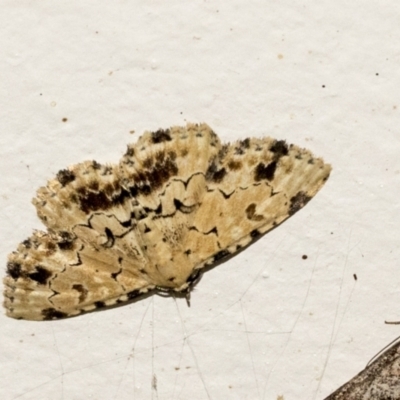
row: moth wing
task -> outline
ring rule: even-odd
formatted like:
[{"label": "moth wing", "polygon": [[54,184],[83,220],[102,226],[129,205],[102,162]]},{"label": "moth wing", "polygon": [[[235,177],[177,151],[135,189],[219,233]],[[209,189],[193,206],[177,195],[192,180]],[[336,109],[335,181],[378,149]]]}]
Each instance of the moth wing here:
[{"label": "moth wing", "polygon": [[[205,186],[194,179],[188,187],[184,181],[204,171],[210,159],[215,157],[220,147],[219,140],[207,125],[189,125],[183,128],[178,127],[144,134],[134,146],[130,146],[118,166],[102,165],[94,161],[87,161],[60,171],[55,178],[39,189],[33,202],[40,218],[49,229],[49,233],[37,232],[9,256],[8,273],[5,279],[5,306],[10,317],[30,319],[52,319],[75,315],[82,312],[128,300],[157,286],[176,287],[183,283],[168,281],[168,265],[160,272],[158,268],[170,253],[180,252],[180,246],[176,236],[180,226],[187,226],[187,215],[179,212],[173,220],[170,214],[177,211],[177,207],[185,208],[184,203],[201,197]],[[193,268],[184,263],[189,273]],[[186,277],[184,272],[172,274]],[[177,269],[172,261],[170,268]]]},{"label": "moth wing", "polygon": [[88,161],[61,171],[46,186],[39,189],[34,202],[39,216],[48,229],[48,233],[37,232],[9,256],[5,306],[9,315],[17,318],[38,319],[58,318],[127,300],[158,286],[180,290],[185,289],[193,271],[235,252],[297,211],[317,192],[329,175],[330,166],[315,158],[309,152],[273,139],[250,139],[223,146],[213,131],[205,124],[185,126],[145,133],[135,145],[129,146],[119,165],[111,166]]},{"label": "moth wing", "polygon": [[96,249],[87,247],[78,239],[66,242],[64,238],[57,238],[47,233],[36,231],[31,237],[19,245],[17,251],[9,255],[7,269],[7,275],[4,279],[5,289],[4,293],[5,297],[4,305],[8,316],[19,319],[38,320],[55,319],[72,316],[101,307],[108,306],[132,299],[153,288],[145,275],[140,273],[139,268],[134,268],[130,265],[124,265],[124,260],[118,260],[119,256],[114,249],[103,249],[100,255]]},{"label": "moth wing", "polygon": [[234,253],[244,246],[279,224],[299,210],[317,193],[329,176],[331,167],[319,158],[315,158],[309,151],[269,138],[262,139],[248,139],[223,147],[218,157],[210,164],[206,173],[207,188],[196,213],[185,244],[198,258],[198,267],[211,264]]},{"label": "moth wing", "polygon": [[217,158],[221,148],[221,144],[216,134],[205,124],[187,124],[187,127],[175,127],[154,132],[146,132],[135,145],[129,146],[127,152],[120,162],[120,173],[123,178],[124,187],[133,195],[144,213],[137,223],[144,228],[140,229],[142,244],[146,251],[150,266],[160,272],[157,278],[156,285],[161,287],[182,290],[187,287],[186,283],[196,266],[196,255],[190,255],[186,250],[184,240],[201,203],[206,189],[206,172],[210,164]]}]

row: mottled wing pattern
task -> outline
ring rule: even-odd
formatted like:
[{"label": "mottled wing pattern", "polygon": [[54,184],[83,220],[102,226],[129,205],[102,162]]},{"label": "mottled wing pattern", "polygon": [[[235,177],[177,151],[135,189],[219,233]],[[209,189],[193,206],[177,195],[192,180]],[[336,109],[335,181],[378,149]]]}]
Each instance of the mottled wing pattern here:
[{"label": "mottled wing pattern", "polygon": [[[200,207],[193,221],[193,231],[187,238],[187,242],[196,244],[194,253],[199,256],[200,261],[209,264],[232,254],[258,237],[276,226],[304,206],[316,193],[328,178],[331,168],[320,159],[314,157],[309,151],[269,138],[263,139],[247,139],[222,147],[218,157],[209,165],[206,175],[206,190]],[[214,233],[202,238],[197,232]]]},{"label": "mottled wing pattern", "polygon": [[18,250],[9,255],[5,285],[5,304],[7,315],[17,318],[40,320],[57,318],[76,315],[82,312],[128,300],[155,287],[148,276],[142,273],[142,266],[146,264],[146,256],[138,240],[139,236],[138,227],[131,227],[131,212],[135,203],[125,189],[120,186],[116,169],[93,162],[85,162],[59,172],[56,178],[38,190],[37,197],[33,200],[40,218],[49,229],[47,233],[37,232],[18,246]]},{"label": "mottled wing pattern", "polygon": [[317,192],[329,175],[330,166],[315,158],[309,152],[273,139],[250,139],[223,146],[213,131],[205,124],[189,124],[185,126],[145,133],[135,145],[130,145],[118,165],[102,165],[93,161],[87,161],[61,171],[44,187],[40,188],[33,202],[41,219],[48,229],[47,233],[37,232],[21,244],[9,257],[5,287],[5,307],[10,317],[38,320],[59,318],[126,301],[155,288],[180,291],[188,290],[197,270],[235,252],[297,211]]},{"label": "mottled wing pattern", "polygon": [[372,362],[362,371],[352,379],[329,396],[325,400],[400,400],[400,341],[392,346]]}]

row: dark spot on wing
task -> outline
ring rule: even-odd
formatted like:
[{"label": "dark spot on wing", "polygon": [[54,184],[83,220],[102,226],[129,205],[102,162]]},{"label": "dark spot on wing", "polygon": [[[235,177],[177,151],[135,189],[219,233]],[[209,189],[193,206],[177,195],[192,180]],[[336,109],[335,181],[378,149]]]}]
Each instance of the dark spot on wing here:
[{"label": "dark spot on wing", "polygon": [[[111,273],[111,275],[112,279],[117,280],[118,275],[122,273],[122,269],[120,269],[120,270],[114,273]],[[121,263],[120,261],[120,257],[119,259],[119,263]],[[121,260],[122,262],[122,259]]]},{"label": "dark spot on wing", "polygon": [[251,203],[245,210],[247,218],[251,220],[255,213],[256,208],[256,204],[255,203]]},{"label": "dark spot on wing", "polygon": [[188,206],[183,203],[179,200],[174,198],[173,202],[176,209],[185,214],[188,214],[192,212],[196,209],[197,205],[192,205]]},{"label": "dark spot on wing", "polygon": [[235,154],[238,155],[243,155],[245,152],[245,150],[241,147],[235,147]]},{"label": "dark spot on wing", "polygon": [[228,250],[224,249],[225,250],[222,250],[218,252],[214,255],[214,262],[218,261],[230,255],[230,252]]},{"label": "dark spot on wing", "polygon": [[161,188],[170,178],[178,173],[178,168],[175,161],[176,157],[176,152],[169,152],[167,157],[162,151],[156,157],[156,162],[152,165],[151,169],[138,171],[132,177],[132,181],[137,183],[128,189],[130,189],[131,196],[135,197],[139,194],[147,195],[151,194],[155,190]]},{"label": "dark spot on wing", "polygon": [[254,212],[256,212],[256,205],[255,203],[251,203],[246,209],[245,211],[248,219],[254,221],[260,221],[264,218],[262,215],[258,215]]},{"label": "dark spot on wing", "polygon": [[52,276],[52,273],[45,268],[39,265],[37,266],[35,266],[36,271],[32,273],[29,274],[29,278],[43,285],[47,283],[48,279]]},{"label": "dark spot on wing", "polygon": [[229,161],[228,166],[229,169],[234,171],[238,170],[242,168],[242,163],[240,161],[236,161],[233,160]]},{"label": "dark spot on wing", "polygon": [[93,191],[97,191],[99,188],[99,182],[95,180],[88,182],[88,188]]},{"label": "dark spot on wing", "polygon": [[255,181],[267,180],[270,181],[274,178],[275,170],[276,172],[277,163],[278,162],[274,161],[267,165],[267,166],[263,163],[259,163],[255,169],[254,173],[254,177]]},{"label": "dark spot on wing", "polygon": [[123,226],[123,227],[127,228],[131,227],[132,223],[132,220],[128,220],[126,221],[120,222],[121,226]]},{"label": "dark spot on wing", "polygon": [[288,212],[290,216],[297,212],[299,210],[306,205],[311,198],[311,197],[306,194],[305,192],[301,191],[300,190],[297,194],[290,199],[290,204]]},{"label": "dark spot on wing", "polygon": [[68,316],[67,314],[57,310],[53,308],[48,308],[41,311],[43,318],[44,316],[44,320],[51,320],[64,318]]},{"label": "dark spot on wing", "polygon": [[271,145],[270,149],[269,150],[274,153],[274,158],[276,161],[279,160],[280,157],[288,155],[289,150],[287,145],[285,141],[283,140],[275,140]]},{"label": "dark spot on wing", "polygon": [[107,238],[107,240],[102,246],[106,248],[110,248],[114,245],[115,241],[115,239],[114,235],[111,230],[107,227],[105,229],[105,234]]},{"label": "dark spot on wing", "polygon": [[143,167],[146,167],[144,168],[149,169],[153,164],[153,158],[151,157],[148,158],[143,161]]},{"label": "dark spot on wing", "polygon": [[21,243],[28,249],[30,249],[32,245],[32,244],[29,238],[25,240]]},{"label": "dark spot on wing", "polygon": [[134,154],[134,147],[129,145],[128,144],[127,150],[125,154],[125,156],[130,157],[132,157]]},{"label": "dark spot on wing", "polygon": [[160,203],[154,211],[154,213],[158,215],[162,213],[162,203]]},{"label": "dark spot on wing", "polygon": [[21,264],[14,262],[8,262],[7,265],[7,274],[11,276],[13,279],[17,280],[18,278],[23,276],[23,274]]},{"label": "dark spot on wing", "polygon": [[74,247],[74,243],[73,242],[65,241],[61,241],[63,242],[58,242],[57,244],[60,249],[66,251],[66,250],[70,250]]},{"label": "dark spot on wing", "polygon": [[94,304],[96,308],[103,308],[107,305],[102,301],[96,301]]},{"label": "dark spot on wing", "polygon": [[169,129],[163,130],[164,129],[160,129],[155,132],[152,132],[152,141],[154,144],[172,140]]},{"label": "dark spot on wing", "polygon": [[[80,206],[81,210],[87,214],[93,211],[101,210],[105,210],[114,206],[122,204],[125,200],[127,198],[131,196],[129,192],[121,187],[117,181],[112,184],[107,184],[102,191],[93,191],[89,188],[82,186],[76,189],[78,197],[75,201],[78,201]],[[117,193],[114,195],[112,194]]]},{"label": "dark spot on wing", "polygon": [[132,291],[128,293],[127,292],[127,296],[129,300],[133,299],[137,297],[141,294],[139,290],[136,290]]},{"label": "dark spot on wing", "polygon": [[157,162],[152,169],[148,172],[146,177],[148,180],[153,190],[159,188],[173,176],[178,173],[178,168],[173,158],[169,156],[165,161],[161,162]]},{"label": "dark spot on wing", "polygon": [[64,186],[71,182],[75,180],[75,175],[72,171],[65,169],[64,170],[60,170],[57,174],[56,177],[62,186]]},{"label": "dark spot on wing", "polygon": [[48,252],[47,256],[49,256],[49,255],[54,253],[57,249],[56,248],[56,244],[52,242],[48,241],[45,243],[44,244]]},{"label": "dark spot on wing", "polygon": [[104,192],[99,192],[95,193],[86,191],[86,188],[83,187],[78,189],[80,206],[81,210],[86,213],[102,209],[106,209],[110,207],[112,203],[111,202]]},{"label": "dark spot on wing", "polygon": [[158,151],[160,152],[156,153],[155,157],[156,161],[160,162],[161,163],[163,162],[166,156],[165,151]]},{"label": "dark spot on wing", "polygon": [[[140,188],[139,186],[140,191],[142,194],[147,196],[147,195],[151,194],[151,190],[152,190],[150,185],[146,183],[144,183]],[[153,186],[156,187],[158,186]]]},{"label": "dark spot on wing", "polygon": [[214,234],[217,236],[218,236],[218,231],[216,226],[215,226],[207,232],[204,232],[205,235]]},{"label": "dark spot on wing", "polygon": [[100,170],[102,166],[101,164],[94,160],[92,160],[92,165],[93,169],[98,170]]},{"label": "dark spot on wing", "polygon": [[58,234],[59,238],[57,242],[57,245],[60,249],[65,251],[70,250],[74,247],[74,237],[68,232],[64,231],[60,231]]},{"label": "dark spot on wing", "polygon": [[247,138],[241,141],[239,141],[239,146],[244,149],[249,149],[250,147],[250,140],[251,139]]},{"label": "dark spot on wing", "polygon": [[79,293],[79,303],[83,302],[87,297],[88,291],[83,285],[79,284],[74,284],[72,287],[72,289],[78,291]]},{"label": "dark spot on wing", "polygon": [[199,281],[201,277],[201,273],[200,269],[195,269],[188,278],[186,282],[187,283],[191,286],[193,286]]},{"label": "dark spot on wing", "polygon": [[217,165],[213,161],[209,166],[206,173],[206,178],[208,181],[212,181],[216,183],[220,183],[223,179],[227,173],[224,167],[218,170]]},{"label": "dark spot on wing", "polygon": [[254,239],[262,235],[261,234],[257,229],[253,229],[255,230],[251,231],[250,236]]}]

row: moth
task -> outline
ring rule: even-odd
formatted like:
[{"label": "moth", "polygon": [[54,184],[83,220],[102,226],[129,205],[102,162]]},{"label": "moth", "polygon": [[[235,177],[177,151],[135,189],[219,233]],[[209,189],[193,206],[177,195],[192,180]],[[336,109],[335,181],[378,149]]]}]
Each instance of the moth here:
[{"label": "moth", "polygon": [[352,379],[329,396],[325,400],[400,400],[400,342],[398,341],[381,354],[362,371]]},{"label": "moth", "polygon": [[94,161],[86,161],[58,172],[55,178],[39,189],[33,201],[39,217],[46,227],[47,231],[36,231],[9,255],[5,280],[4,305],[8,316],[19,319],[44,320],[63,318],[100,308],[126,302],[151,291],[164,291],[188,293],[197,282],[203,269],[232,255],[301,209],[317,192],[328,178],[331,167],[308,151],[282,141],[269,138],[249,138],[224,145],[207,124],[188,124],[184,126],[144,133],[135,144],[129,145],[125,154],[118,164],[102,165]]}]

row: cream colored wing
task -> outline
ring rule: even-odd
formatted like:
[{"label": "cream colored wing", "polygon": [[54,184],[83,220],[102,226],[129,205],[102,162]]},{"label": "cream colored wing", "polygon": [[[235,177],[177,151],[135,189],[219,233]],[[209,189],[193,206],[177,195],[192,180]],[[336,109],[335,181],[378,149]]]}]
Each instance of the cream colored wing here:
[{"label": "cream colored wing", "polygon": [[317,192],[329,175],[330,166],[315,158],[309,152],[273,139],[249,139],[229,145],[222,145],[213,131],[205,124],[189,124],[185,127],[176,127],[151,133],[147,131],[135,145],[130,145],[118,165],[101,165],[93,161],[87,161],[62,171],[44,187],[40,188],[34,201],[39,216],[48,229],[47,233],[36,233],[9,256],[8,273],[6,278],[5,305],[8,315],[16,318],[39,319],[64,317],[125,300],[154,288],[160,288],[181,291],[189,289],[197,270],[235,252],[297,211]]},{"label": "cream colored wing", "polygon": [[197,255],[200,268],[203,263],[209,265],[233,253],[276,226],[302,208],[317,192],[328,178],[331,168],[319,158],[315,158],[309,151],[269,138],[263,139],[249,139],[224,146],[219,155],[209,166],[205,175],[207,188],[187,237],[185,247],[190,248],[192,254]]},{"label": "cream colored wing", "polygon": [[104,247],[99,251],[84,244],[78,239],[73,239],[65,235],[61,237],[37,231],[31,237],[19,245],[17,251],[9,255],[7,269],[8,273],[4,280],[5,288],[4,294],[5,298],[4,305],[8,316],[19,319],[40,320],[55,319],[72,316],[88,311],[130,300],[153,288],[146,274],[141,273],[139,268],[132,268],[125,255],[119,257],[116,252]]}]

